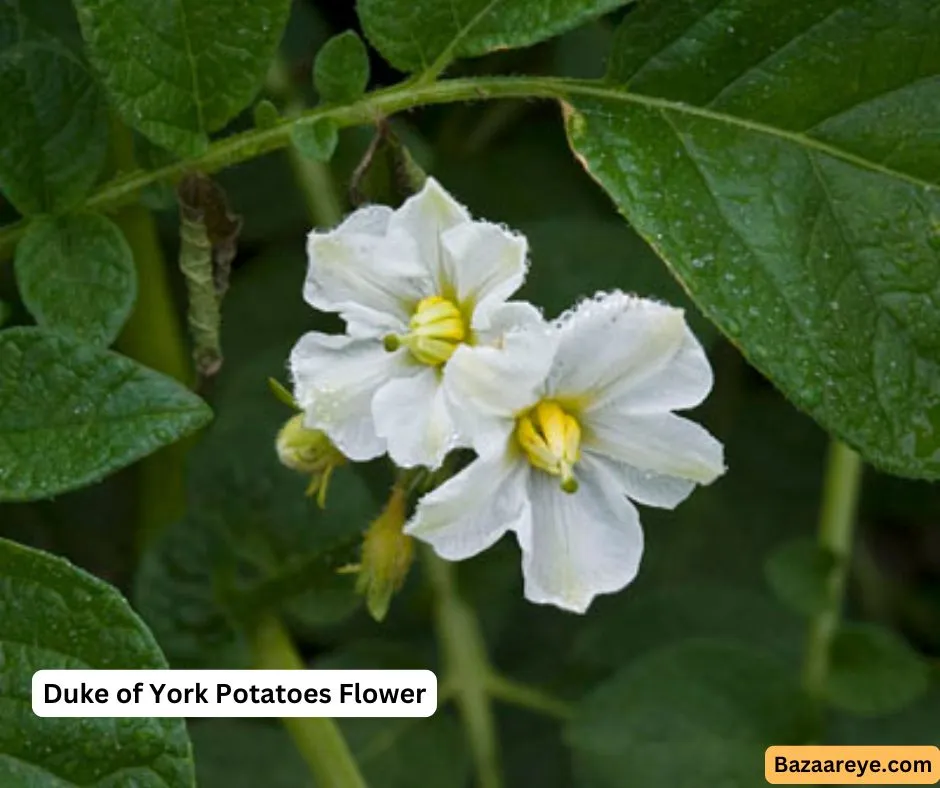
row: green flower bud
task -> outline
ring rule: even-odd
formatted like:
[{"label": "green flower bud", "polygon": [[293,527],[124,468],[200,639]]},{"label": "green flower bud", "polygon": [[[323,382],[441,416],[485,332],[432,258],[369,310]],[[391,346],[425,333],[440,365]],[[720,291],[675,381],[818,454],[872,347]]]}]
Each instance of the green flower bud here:
[{"label": "green flower bud", "polygon": [[288,420],[277,435],[276,448],[281,463],[287,467],[312,476],[306,492],[308,496],[316,495],[318,504],[322,509],[325,505],[327,490],[330,478],[335,468],[346,463],[346,457],[337,449],[323,432],[304,427],[304,414],[300,413]]},{"label": "green flower bud", "polygon": [[406,517],[406,495],[403,489],[395,486],[383,512],[370,526],[364,538],[356,588],[357,592],[365,596],[367,609],[376,621],[383,621],[388,611],[392,596],[400,589],[406,578],[412,564],[414,553],[414,540],[403,533]]}]

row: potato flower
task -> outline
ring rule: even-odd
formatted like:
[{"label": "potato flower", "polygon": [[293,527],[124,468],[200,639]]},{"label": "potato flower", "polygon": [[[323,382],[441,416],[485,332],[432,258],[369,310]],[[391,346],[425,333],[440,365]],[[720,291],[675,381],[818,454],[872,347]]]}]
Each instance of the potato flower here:
[{"label": "potato flower", "polygon": [[425,466],[437,468],[451,449],[470,442],[458,433],[452,413],[463,405],[446,393],[450,359],[459,346],[471,354],[486,343],[497,342],[507,327],[539,319],[537,311],[525,304],[506,302],[523,282],[527,267],[525,238],[490,222],[476,221],[431,177],[420,191],[396,210],[378,204],[358,209],[333,231],[311,233],[308,240],[309,268],[303,295],[309,304],[320,310],[337,313],[347,322],[345,336],[310,332],[302,337],[291,352],[290,364],[296,401],[305,414],[305,427],[322,430],[348,459],[361,462],[386,453],[401,467]]},{"label": "potato flower", "polygon": [[699,405],[712,388],[712,372],[703,350],[687,326],[681,309],[614,291],[583,302],[549,326],[531,325],[506,335],[500,347],[480,348],[472,353],[458,347],[449,361],[450,385],[465,405],[458,414],[463,432],[472,436],[478,459],[421,500],[405,532],[428,543],[444,558],[458,561],[483,551],[508,531],[514,531],[521,548],[526,598],[583,613],[596,595],[617,591],[635,579],[644,544],[638,513],[632,502],[672,509],[699,484],[708,484],[724,472],[722,445],[702,427],[671,412]]}]

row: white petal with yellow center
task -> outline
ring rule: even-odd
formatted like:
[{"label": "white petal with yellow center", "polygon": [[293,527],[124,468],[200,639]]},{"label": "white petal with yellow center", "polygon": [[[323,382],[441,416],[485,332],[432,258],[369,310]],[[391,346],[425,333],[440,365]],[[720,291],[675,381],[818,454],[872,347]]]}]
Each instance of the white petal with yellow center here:
[{"label": "white petal with yellow center", "polygon": [[[508,436],[514,431],[516,414],[530,407],[538,401],[544,380],[551,366],[555,348],[555,338],[537,315],[523,311],[529,321],[522,328],[506,332],[497,346],[459,347],[448,364],[444,385],[449,401],[454,403],[453,411],[456,424],[469,443],[480,455],[503,451]],[[515,305],[507,304],[499,312],[509,311]],[[520,310],[513,309],[514,317],[518,317]]]},{"label": "white petal with yellow center", "polygon": [[[414,534],[447,533],[447,543],[483,548],[503,530],[515,530],[522,547],[526,598],[583,613],[597,594],[614,592],[632,581],[638,569],[643,543],[638,516],[630,500],[667,509],[679,504],[697,485],[711,482],[724,471],[722,445],[704,429],[670,411],[699,403],[711,387],[713,377],[705,355],[685,324],[681,310],[617,292],[588,300],[553,324],[552,341],[545,342],[545,330],[532,325],[506,335],[503,342],[470,356],[460,347],[450,359],[447,388],[460,394],[466,407],[457,420],[472,438],[480,458],[421,502],[414,520]],[[502,507],[490,505],[491,482],[483,468],[499,467],[504,462],[522,470],[506,476],[523,488],[531,517],[518,517],[519,505],[498,520]],[[458,500],[471,505],[476,484],[476,512],[461,512],[457,505],[445,510],[440,502]],[[472,526],[477,536],[460,543],[459,529]],[[517,501],[519,494],[502,486],[499,499]]]}]

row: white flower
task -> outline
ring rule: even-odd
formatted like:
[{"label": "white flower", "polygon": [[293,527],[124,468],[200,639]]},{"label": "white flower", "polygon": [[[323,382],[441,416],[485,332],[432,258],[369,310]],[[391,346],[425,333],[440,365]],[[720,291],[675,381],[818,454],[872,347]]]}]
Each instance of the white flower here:
[{"label": "white flower", "polygon": [[505,302],[518,289],[526,275],[526,239],[491,223],[476,221],[431,177],[423,189],[395,211],[385,206],[370,206],[357,210],[332,232],[311,232],[308,242],[309,270],[304,289],[305,300],[317,309],[338,313],[347,323],[347,335],[336,336],[313,332],[302,337],[291,353],[290,364],[297,402],[304,411],[306,427],[324,431],[343,454],[356,462],[388,453],[397,465],[438,467],[449,450],[469,443],[458,435],[452,416],[454,405],[447,394],[448,360],[457,348],[497,341],[505,327],[540,319],[532,306]]},{"label": "white flower", "polygon": [[631,501],[671,509],[688,496],[696,484],[708,484],[724,472],[722,446],[703,428],[671,412],[699,405],[712,387],[712,374],[705,353],[685,323],[682,310],[615,291],[583,303],[551,325],[508,333],[501,348],[488,348],[469,355],[459,348],[449,362],[452,386],[470,406],[459,414],[479,457],[456,476],[423,498],[405,532],[431,544],[442,557],[458,561],[484,550],[508,531],[514,531],[522,551],[526,598],[583,613],[597,594],[618,591],[635,578],[644,544],[638,514]]}]

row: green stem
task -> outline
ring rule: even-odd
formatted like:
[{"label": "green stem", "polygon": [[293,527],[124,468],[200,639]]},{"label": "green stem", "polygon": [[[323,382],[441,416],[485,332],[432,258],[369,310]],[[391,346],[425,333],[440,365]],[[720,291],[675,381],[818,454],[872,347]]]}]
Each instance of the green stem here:
[{"label": "green stem", "polygon": [[[282,721],[300,753],[308,765],[318,785],[331,788],[366,788],[366,784],[342,734],[334,720],[326,718],[283,718]],[[265,670],[306,669],[289,636],[277,617],[267,616],[257,621],[252,632],[252,646],[255,668]]]},{"label": "green stem", "polygon": [[434,592],[436,627],[441,648],[444,673],[444,685],[452,688],[454,699],[464,723],[475,763],[480,788],[499,788],[502,782],[500,774],[496,734],[488,687],[492,673],[480,627],[472,608],[460,597],[452,564],[441,559],[429,548],[423,548],[423,556],[429,582]]},{"label": "green stem", "polygon": [[[132,250],[138,277],[138,297],[133,311],[116,343],[118,349],[145,365],[188,384],[192,384],[192,369],[170,286],[167,266],[161,249],[154,219],[150,211],[141,205],[127,205],[113,217],[122,230]],[[141,461],[138,466],[138,494],[137,543],[139,550],[167,525],[182,516],[185,510],[184,463],[189,444],[182,442],[167,447]],[[136,169],[132,133],[122,122],[112,122],[112,159],[116,170],[128,172]]]},{"label": "green stem", "polygon": [[[294,178],[303,196],[310,215],[315,225],[321,227],[332,227],[339,223],[343,216],[343,207],[337,194],[331,169],[328,164],[311,160],[303,156],[294,145],[288,145],[287,151]],[[291,80],[288,68],[282,59],[278,58],[271,67],[266,82],[266,88],[274,96],[286,101],[284,116],[289,122],[303,116],[305,104],[301,91],[297,90]]]},{"label": "green stem", "polygon": [[[630,92],[622,86],[608,84],[600,81],[538,76],[455,79],[429,83],[410,81],[367,94],[360,100],[349,105],[317,107],[293,119],[286,119],[271,128],[258,128],[224,138],[210,145],[203,155],[170,164],[152,171],[138,171],[104,184],[85,201],[84,208],[107,211],[134,201],[142,188],[157,182],[175,182],[188,171],[195,170],[210,173],[289,145],[291,130],[295,124],[330,118],[340,127],[371,123],[398,112],[425,105],[500,98],[547,98],[564,100],[576,96],[630,104],[662,112],[671,111],[685,116],[720,122],[798,144],[871,171],[898,174],[880,165],[806,135],[676,100]],[[0,230],[0,256],[7,255],[15,242],[25,230],[26,222],[21,221]],[[909,182],[919,185],[930,185],[914,176],[904,176]]]},{"label": "green stem", "polygon": [[513,705],[528,709],[562,720],[570,719],[573,715],[573,709],[569,704],[549,694],[538,688],[521,683],[496,673],[490,673],[487,682],[487,689],[491,697]]},{"label": "green stem", "polygon": [[327,164],[310,160],[302,155],[294,146],[289,146],[288,153],[295,180],[302,193],[310,215],[315,225],[324,228],[337,225],[343,217],[343,211],[335,190],[331,170]]},{"label": "green stem", "polygon": [[831,645],[839,627],[851,554],[853,536],[862,472],[862,459],[851,449],[833,438],[830,444],[825,475],[819,526],[819,545],[833,560],[826,582],[826,596],[823,604],[810,622],[806,651],[804,656],[803,679],[804,687],[809,696],[819,704],[824,695],[829,669]]}]

